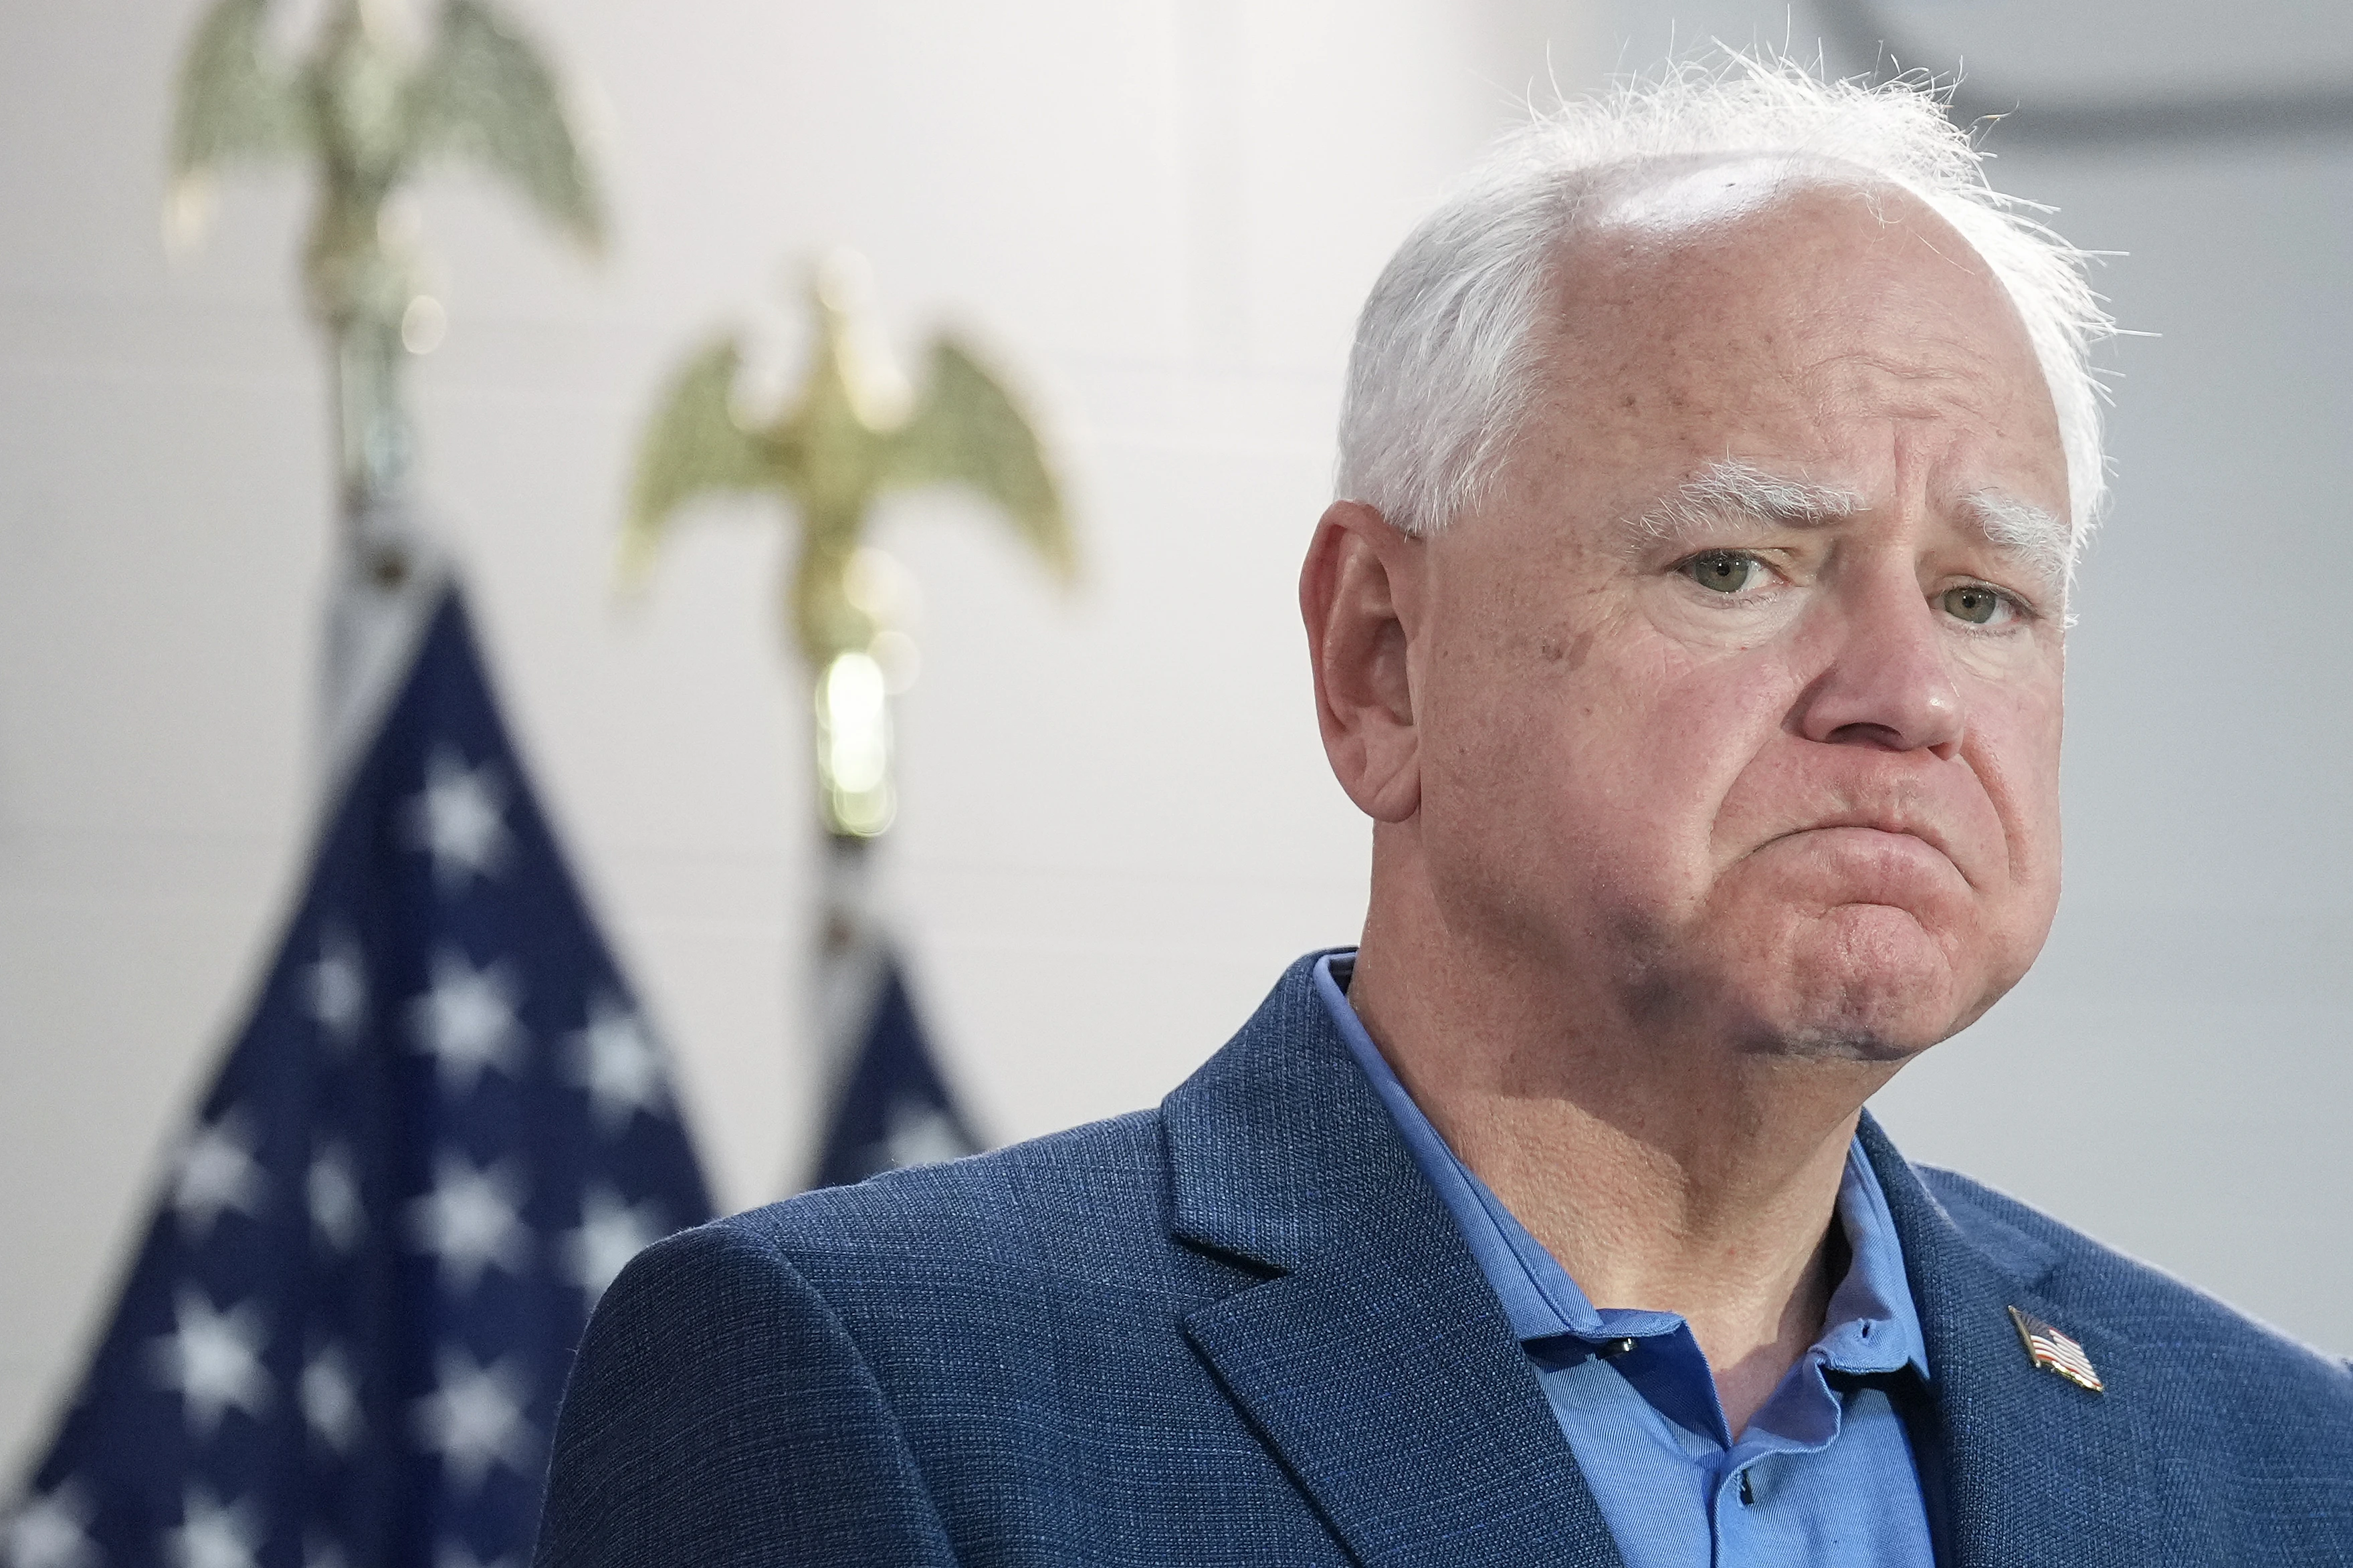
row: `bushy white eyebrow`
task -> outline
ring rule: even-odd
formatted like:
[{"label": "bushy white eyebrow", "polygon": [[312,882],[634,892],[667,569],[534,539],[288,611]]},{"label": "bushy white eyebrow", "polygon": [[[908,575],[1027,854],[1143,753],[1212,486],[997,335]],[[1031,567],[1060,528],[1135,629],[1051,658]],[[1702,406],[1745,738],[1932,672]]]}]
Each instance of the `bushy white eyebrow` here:
[{"label": "bushy white eyebrow", "polygon": [[[1664,501],[1622,524],[1630,552],[1643,552],[1720,528],[1727,521],[1807,528],[1840,521],[1864,509],[1864,500],[1854,492],[1778,476],[1737,458],[1709,463]],[[1962,497],[1957,508],[1992,546],[2017,558],[2049,585],[2064,591],[2073,548],[2070,525],[2052,512],[2001,490],[1988,489]]]},{"label": "bushy white eyebrow", "polygon": [[1785,478],[1736,459],[1722,459],[1707,465],[1662,502],[1624,524],[1629,545],[1640,552],[1722,526],[1727,521],[1747,521],[1779,526],[1813,527],[1841,520],[1862,509],[1862,498],[1850,491]]},{"label": "bushy white eyebrow", "polygon": [[1993,546],[2018,558],[2052,587],[2064,591],[2074,542],[2070,525],[2046,510],[1998,490],[1987,489],[1964,497],[1960,506]]}]

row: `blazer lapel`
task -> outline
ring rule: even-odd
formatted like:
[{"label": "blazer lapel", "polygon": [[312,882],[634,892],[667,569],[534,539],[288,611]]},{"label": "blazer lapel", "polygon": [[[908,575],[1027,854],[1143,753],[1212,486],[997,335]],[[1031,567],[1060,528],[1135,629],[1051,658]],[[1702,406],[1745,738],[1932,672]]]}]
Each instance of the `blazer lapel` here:
[{"label": "blazer lapel", "polygon": [[1622,1568],[1606,1526],[1493,1293],[1313,993],[1311,959],[1293,966],[1238,1038],[1163,1104],[1174,1185],[1173,1231],[1182,1242],[1238,1262],[1261,1278],[1187,1316],[1185,1331],[1229,1394],[1366,1568],[1564,1563],[1578,1568]]},{"label": "blazer lapel", "polygon": [[[1961,1568],[2141,1568],[2171,1556],[2153,1535],[2158,1500],[2150,1496],[2151,1454],[2141,1428],[2141,1398],[2149,1386],[2143,1352],[2100,1323],[2051,1303],[2033,1288],[2051,1265],[2046,1248],[2021,1234],[2002,1263],[1971,1242],[1867,1114],[1860,1130],[1896,1222],[1923,1329],[1937,1413],[1951,1560]],[[2010,1314],[2012,1307],[2055,1325],[2080,1342],[2105,1388],[2095,1394],[2033,1363]]]}]

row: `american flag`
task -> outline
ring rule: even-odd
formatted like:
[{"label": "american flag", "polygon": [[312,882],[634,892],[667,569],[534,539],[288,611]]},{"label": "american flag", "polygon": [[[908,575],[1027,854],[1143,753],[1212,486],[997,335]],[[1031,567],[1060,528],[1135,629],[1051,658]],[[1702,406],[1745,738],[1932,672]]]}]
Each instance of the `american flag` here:
[{"label": "american flag", "polygon": [[2052,1372],[2090,1391],[2102,1393],[2104,1385],[2081,1343],[2058,1329],[2012,1306],[2008,1309],[2032,1364]]},{"label": "american flag", "polygon": [[708,1218],[711,1203],[670,1091],[664,1058],[587,915],[500,720],[462,600],[452,585],[427,601],[412,662],[323,827],[310,880],[246,1026],[167,1163],[153,1217],[74,1402],[0,1531],[0,1559],[16,1568],[478,1568],[529,1560],[548,1438],[571,1356],[590,1307],[629,1256],[669,1231]]},{"label": "american flag", "polygon": [[955,1103],[917,1015],[897,952],[876,933],[861,931],[852,952],[835,959],[835,980],[848,994],[848,1010],[832,1026],[845,1036],[835,1047],[848,1046],[847,1067],[837,1088],[814,1187],[850,1184],[884,1171],[937,1163],[976,1153],[984,1146]]}]

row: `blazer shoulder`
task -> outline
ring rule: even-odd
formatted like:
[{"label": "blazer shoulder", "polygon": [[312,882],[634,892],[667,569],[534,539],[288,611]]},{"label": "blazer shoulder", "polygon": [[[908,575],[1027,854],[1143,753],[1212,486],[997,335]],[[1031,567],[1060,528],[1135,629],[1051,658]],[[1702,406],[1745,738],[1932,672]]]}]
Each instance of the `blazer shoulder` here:
[{"label": "blazer shoulder", "polygon": [[616,1568],[649,1563],[739,1563],[949,1564],[955,1560],[944,1526],[883,1387],[838,1315],[776,1251],[722,1222],[675,1234],[637,1255],[598,1301],[581,1341],[551,1447],[535,1568]]},{"label": "blazer shoulder", "polygon": [[1915,1165],[1923,1184],[1967,1240],[2016,1282],[2057,1308],[2094,1321],[2150,1351],[2242,1380],[2241,1394],[2255,1396],[2263,1387],[2295,1388],[2302,1404],[2316,1405],[2353,1438],[2353,1367],[2344,1358],[2322,1352],[2158,1268],[2117,1250],[1981,1182],[1947,1169]]},{"label": "blazer shoulder", "polygon": [[744,1239],[776,1251],[816,1283],[847,1262],[871,1273],[930,1273],[971,1265],[1002,1272],[1016,1259],[1057,1267],[1166,1244],[1169,1181],[1159,1111],[1146,1110],[1084,1125],[963,1160],[883,1173],[853,1185],[813,1191],[715,1223]]}]

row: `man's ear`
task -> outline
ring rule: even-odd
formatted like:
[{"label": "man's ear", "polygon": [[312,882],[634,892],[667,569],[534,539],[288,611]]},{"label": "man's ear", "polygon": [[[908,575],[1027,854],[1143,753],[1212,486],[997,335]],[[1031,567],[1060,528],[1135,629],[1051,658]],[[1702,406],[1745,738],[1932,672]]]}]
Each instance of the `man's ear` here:
[{"label": "man's ear", "polygon": [[1299,596],[1310,647],[1320,726],[1330,763],[1350,799],[1377,822],[1399,822],[1412,816],[1420,807],[1420,785],[1410,646],[1421,617],[1425,546],[1361,502],[1336,501],[1322,516],[1303,569]]}]

